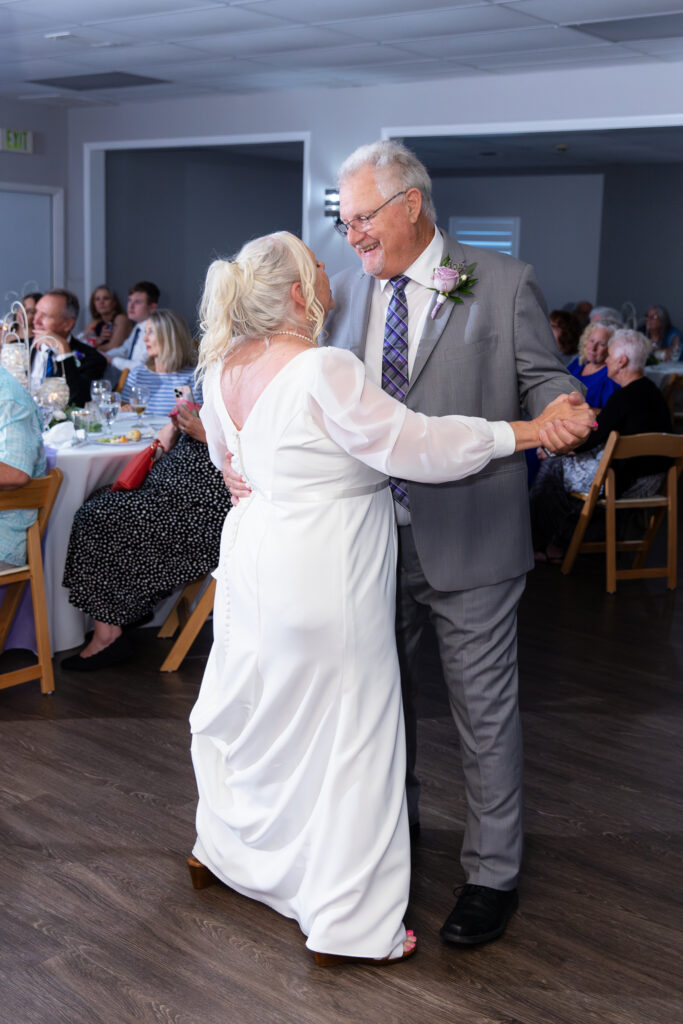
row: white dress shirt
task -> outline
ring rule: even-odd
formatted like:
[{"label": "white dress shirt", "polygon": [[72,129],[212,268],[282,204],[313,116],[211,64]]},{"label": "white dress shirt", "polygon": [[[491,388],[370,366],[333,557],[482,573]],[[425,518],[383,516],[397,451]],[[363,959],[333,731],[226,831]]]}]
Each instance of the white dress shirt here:
[{"label": "white dress shirt", "polygon": [[[434,238],[416,260],[402,273],[410,279],[405,288],[406,301],[408,306],[408,360],[409,376],[412,371],[434,289],[432,278],[433,270],[440,265],[443,254],[443,239],[435,227]],[[388,306],[394,291],[389,279],[376,279],[373,292],[365,350],[365,364],[368,378],[381,386],[381,373],[384,330]]]},{"label": "white dress shirt", "polygon": [[113,366],[120,370],[131,369],[146,362],[147,354],[144,339],[146,324],[146,320],[135,326],[121,346],[112,350],[107,353]]}]

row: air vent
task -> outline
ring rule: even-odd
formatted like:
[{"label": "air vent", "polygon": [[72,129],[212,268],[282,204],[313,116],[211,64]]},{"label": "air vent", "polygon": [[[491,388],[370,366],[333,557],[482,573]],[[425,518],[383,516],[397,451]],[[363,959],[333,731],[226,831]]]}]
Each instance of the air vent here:
[{"label": "air vent", "polygon": [[102,73],[33,80],[29,80],[31,84],[35,84],[77,91],[88,91],[106,89],[116,89],[158,84],[169,84],[164,80],[121,72]]}]

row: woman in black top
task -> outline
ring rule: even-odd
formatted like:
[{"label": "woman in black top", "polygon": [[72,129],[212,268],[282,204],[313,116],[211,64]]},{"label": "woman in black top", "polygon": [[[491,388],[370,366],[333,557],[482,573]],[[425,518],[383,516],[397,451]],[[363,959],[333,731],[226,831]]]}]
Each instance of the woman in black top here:
[{"label": "woman in black top", "polygon": [[[590,438],[571,455],[545,460],[530,492],[533,539],[538,560],[560,560],[572,534],[582,503],[568,493],[578,488],[568,481],[583,453],[594,452],[591,477],[597,467],[605,443],[613,429],[624,435],[654,432],[671,432],[671,419],[669,409],[658,386],[644,376],[644,368],[651,349],[651,342],[638,331],[622,329],[615,332],[610,341],[606,364],[609,377],[621,387],[608,400],[597,417],[597,428]],[[613,461],[618,497],[633,486],[636,480],[665,472],[669,461],[655,456]]]}]

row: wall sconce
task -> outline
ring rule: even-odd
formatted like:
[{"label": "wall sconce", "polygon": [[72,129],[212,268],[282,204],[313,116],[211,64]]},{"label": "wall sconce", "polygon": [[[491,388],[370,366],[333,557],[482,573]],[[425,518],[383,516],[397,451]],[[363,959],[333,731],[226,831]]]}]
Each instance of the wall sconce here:
[{"label": "wall sconce", "polygon": [[337,220],[339,220],[340,207],[339,192],[338,188],[327,188],[325,191],[324,216],[329,217],[333,217]]}]

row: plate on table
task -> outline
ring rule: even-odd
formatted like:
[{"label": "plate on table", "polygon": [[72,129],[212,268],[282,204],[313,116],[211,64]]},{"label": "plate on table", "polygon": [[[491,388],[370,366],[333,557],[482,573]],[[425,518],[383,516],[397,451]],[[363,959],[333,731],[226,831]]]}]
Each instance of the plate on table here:
[{"label": "plate on table", "polygon": [[96,443],[116,447],[136,445],[151,439],[154,435],[150,434],[151,435],[144,435],[137,439],[132,439],[128,438],[124,435],[115,435],[111,437],[100,437],[95,439]]}]

